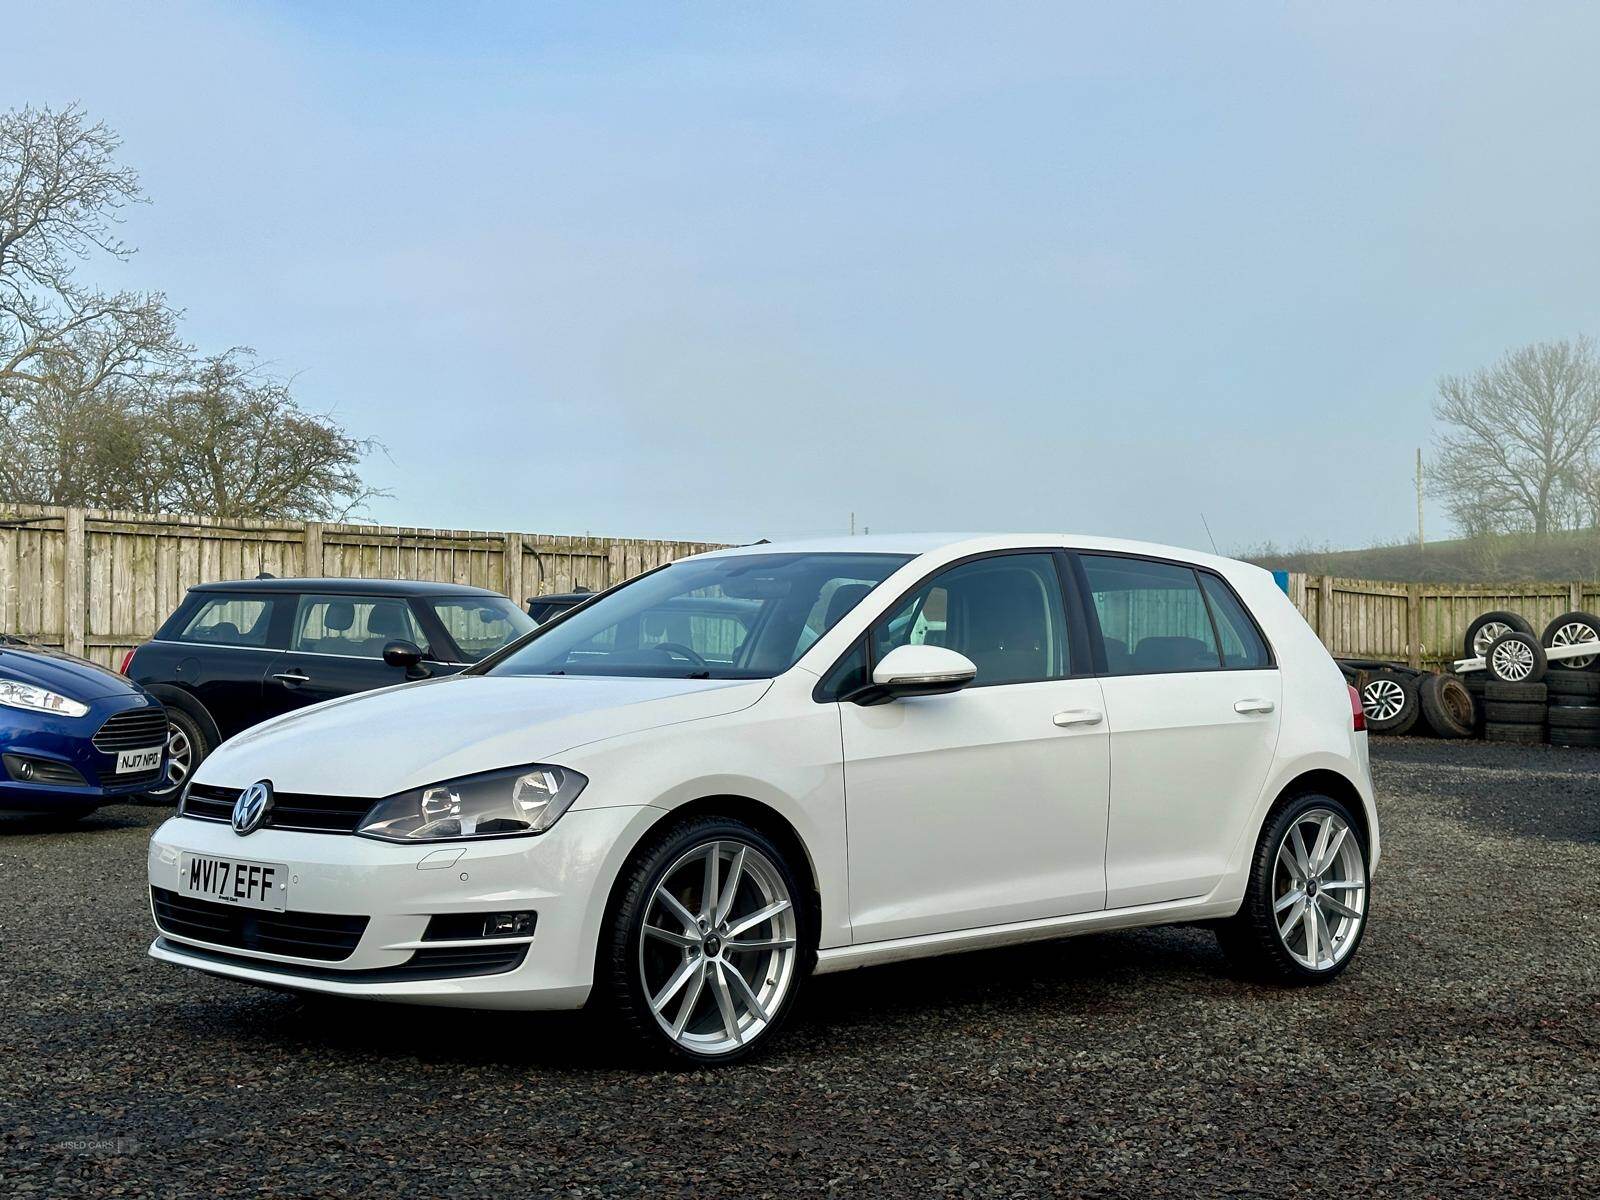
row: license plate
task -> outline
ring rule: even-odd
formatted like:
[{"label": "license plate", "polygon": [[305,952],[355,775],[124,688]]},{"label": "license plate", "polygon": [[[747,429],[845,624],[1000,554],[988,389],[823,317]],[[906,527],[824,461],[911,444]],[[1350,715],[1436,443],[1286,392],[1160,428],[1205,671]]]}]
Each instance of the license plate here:
[{"label": "license plate", "polygon": [[120,751],[116,767],[116,773],[147,772],[160,768],[164,748],[159,746],[149,748]]},{"label": "license plate", "polygon": [[285,864],[280,864],[219,858],[185,852],[180,861],[179,893],[211,901],[276,912],[286,910],[288,872]]}]

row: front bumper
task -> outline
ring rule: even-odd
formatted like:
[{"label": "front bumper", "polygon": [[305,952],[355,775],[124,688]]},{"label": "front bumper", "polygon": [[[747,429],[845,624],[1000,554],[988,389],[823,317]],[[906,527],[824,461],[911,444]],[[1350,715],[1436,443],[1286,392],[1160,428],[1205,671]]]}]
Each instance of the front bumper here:
[{"label": "front bumper", "polygon": [[[642,806],[574,810],[538,837],[406,846],[347,835],[304,833],[265,829],[241,838],[226,824],[176,816],[159,827],[149,847],[148,872],[152,887],[176,890],[183,851],[286,866],[288,912],[363,916],[369,919],[352,954],[336,962],[289,956],[201,940],[161,928],[148,953],[156,959],[247,982],[302,991],[403,1002],[477,1008],[556,1009],[581,1007],[590,993],[598,933],[611,886],[629,850],[662,813]],[[451,978],[394,978],[420,949],[526,944],[526,958],[507,972]],[[422,940],[433,915],[525,910],[538,914],[532,936],[448,942]]]}]

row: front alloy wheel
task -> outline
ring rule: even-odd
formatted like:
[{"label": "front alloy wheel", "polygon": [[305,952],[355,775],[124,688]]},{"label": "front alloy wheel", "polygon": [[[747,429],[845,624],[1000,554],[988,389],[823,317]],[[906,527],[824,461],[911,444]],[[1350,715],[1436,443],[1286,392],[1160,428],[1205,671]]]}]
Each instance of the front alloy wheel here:
[{"label": "front alloy wheel", "polygon": [[610,1006],[655,1053],[702,1062],[726,1062],[743,1056],[768,1039],[787,1015],[806,971],[809,941],[808,911],[794,873],[779,848],[761,832],[732,818],[695,817],[641,848],[619,886],[597,967],[597,1000]]},{"label": "front alloy wheel", "polygon": [[775,865],[753,846],[732,839],[711,841],[682,855],[665,873],[647,905],[639,948],[640,977],[659,1028],[683,1049],[706,1055],[725,1055],[761,1034],[782,1004],[793,977],[797,956],[796,912],[792,896]]}]

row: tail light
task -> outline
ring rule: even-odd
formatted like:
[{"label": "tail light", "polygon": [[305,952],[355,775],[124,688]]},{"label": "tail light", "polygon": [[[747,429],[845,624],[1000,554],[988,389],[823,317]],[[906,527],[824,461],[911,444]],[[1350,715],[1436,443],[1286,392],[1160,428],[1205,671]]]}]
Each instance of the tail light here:
[{"label": "tail light", "polygon": [[1364,732],[1366,728],[1365,716],[1361,696],[1357,688],[1352,685],[1347,687],[1352,712],[1353,728],[1355,732]]},{"label": "tail light", "polygon": [[138,648],[136,647],[125,654],[118,669],[119,673],[125,676],[129,675],[129,669],[133,658]]}]

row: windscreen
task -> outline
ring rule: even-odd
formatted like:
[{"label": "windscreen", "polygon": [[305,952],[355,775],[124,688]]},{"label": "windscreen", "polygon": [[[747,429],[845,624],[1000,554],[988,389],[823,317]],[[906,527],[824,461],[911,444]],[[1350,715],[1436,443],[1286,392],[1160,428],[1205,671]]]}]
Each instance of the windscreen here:
[{"label": "windscreen", "polygon": [[654,572],[596,600],[539,633],[486,671],[492,675],[597,675],[666,678],[764,678],[786,671],[812,644],[911,556],[847,553],[816,554],[786,553],[742,555],[685,560]]}]

